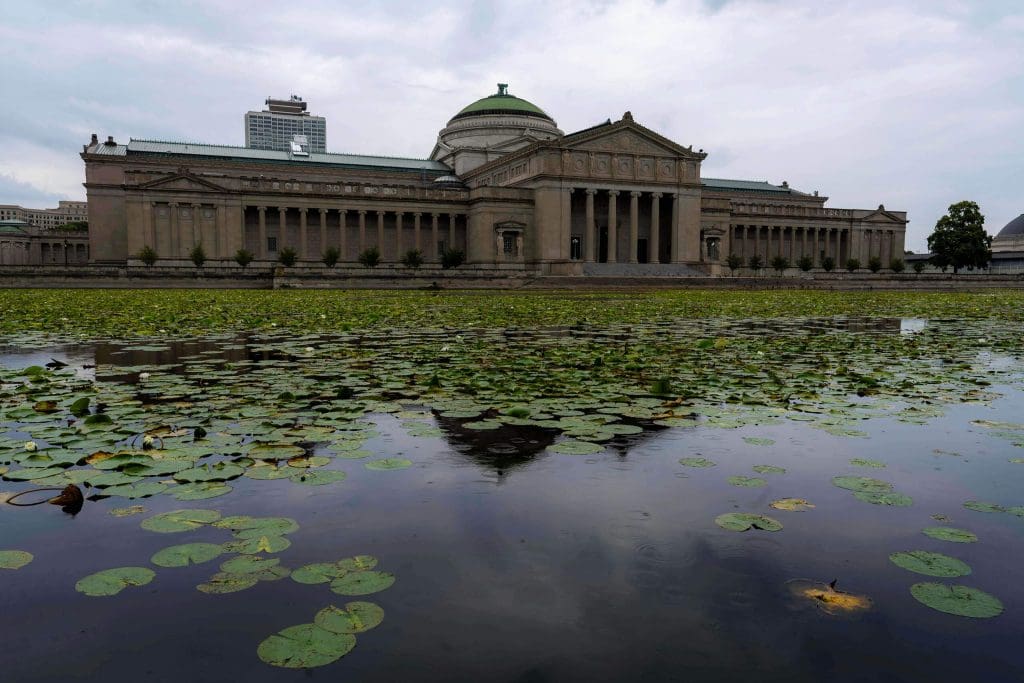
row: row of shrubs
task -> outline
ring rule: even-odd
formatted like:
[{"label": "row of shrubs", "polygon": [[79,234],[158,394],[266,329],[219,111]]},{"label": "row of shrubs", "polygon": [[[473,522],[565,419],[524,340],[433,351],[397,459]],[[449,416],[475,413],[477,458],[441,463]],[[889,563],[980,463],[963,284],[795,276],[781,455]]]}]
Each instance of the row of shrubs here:
[{"label": "row of shrubs", "polygon": [[[743,258],[735,254],[731,254],[726,260],[727,265],[732,273],[745,265],[749,268],[757,271],[763,269],[766,264],[760,255],[751,256],[745,263]],[[791,267],[790,260],[782,256],[773,257],[768,265],[780,274]],[[803,256],[796,261],[795,266],[805,273],[812,270],[814,266],[813,259],[808,256]],[[882,270],[883,264],[879,257],[871,257],[866,265],[867,269],[873,273],[877,273]],[[900,273],[905,270],[906,264],[902,259],[895,258],[889,262],[889,270],[895,273]],[[830,256],[825,256],[821,262],[821,268],[827,272],[835,271],[837,265],[836,260]],[[844,266],[847,271],[852,273],[864,267],[859,259],[851,258],[845,262]],[[927,265],[923,261],[916,261],[911,268],[917,273],[921,273]]]},{"label": "row of shrubs", "polygon": [[[441,256],[441,266],[445,269],[457,268],[465,262],[465,254],[459,249],[446,249]],[[367,268],[377,267],[381,261],[381,254],[378,248],[371,247],[358,254],[358,263]],[[422,251],[418,249],[413,249],[406,252],[400,261],[404,266],[414,269],[419,268],[424,262]],[[288,267],[294,266],[298,259],[298,254],[292,247],[286,247],[279,251],[277,261],[282,265]],[[146,246],[136,255],[145,266],[153,266],[159,259],[157,252],[151,246]],[[339,262],[341,254],[337,247],[328,247],[322,254],[322,263],[331,269]],[[197,244],[189,251],[189,258],[196,267],[202,267],[208,259],[201,244]],[[254,259],[254,255],[246,249],[239,249],[234,256],[234,261],[243,268],[248,266]]]}]

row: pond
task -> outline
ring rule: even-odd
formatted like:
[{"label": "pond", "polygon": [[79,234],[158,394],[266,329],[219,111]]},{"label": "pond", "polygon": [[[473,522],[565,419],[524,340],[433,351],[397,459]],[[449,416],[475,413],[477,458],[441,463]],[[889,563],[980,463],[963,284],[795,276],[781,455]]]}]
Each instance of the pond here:
[{"label": "pond", "polygon": [[[156,324],[176,327],[115,334],[106,327],[114,295],[101,293],[80,320],[57,311],[51,293],[0,299],[8,314],[0,341],[0,496],[0,574],[5,680],[212,681],[236,680],[485,681],[846,681],[1019,680],[1024,678],[1024,585],[1019,579],[1024,550],[1024,326],[1020,294],[934,298],[803,298],[803,293],[713,294],[704,308],[688,295],[444,295],[424,317],[422,295],[312,294],[310,308],[289,316],[302,294],[264,295],[265,312],[243,311],[231,292],[197,307],[156,293],[130,293],[119,304],[137,320],[162,307]],[[64,507],[45,503],[72,483],[86,498]],[[500,325],[503,307],[517,309],[515,325]],[[765,316],[750,312],[774,294]],[[331,324],[298,325],[323,314]]]}]

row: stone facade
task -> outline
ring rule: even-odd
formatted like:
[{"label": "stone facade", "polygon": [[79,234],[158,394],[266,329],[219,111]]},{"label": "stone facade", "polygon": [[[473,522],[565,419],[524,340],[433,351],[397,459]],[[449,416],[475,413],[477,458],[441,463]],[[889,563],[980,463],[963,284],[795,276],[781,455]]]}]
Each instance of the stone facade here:
[{"label": "stone facade", "polygon": [[67,223],[87,221],[88,212],[87,201],[70,201],[60,200],[57,208],[41,209],[35,209],[12,205],[0,205],[0,221],[9,220],[23,221],[33,226],[50,230],[59,228]]},{"label": "stone facade", "polygon": [[7,219],[0,219],[0,265],[10,266],[81,265],[88,262],[88,235],[83,231],[46,230],[21,220]]},{"label": "stone facade", "polygon": [[459,249],[472,267],[560,275],[592,275],[630,266],[645,274],[718,274],[730,253],[747,258],[757,253],[767,262],[781,254],[793,263],[801,257],[867,260],[876,255],[885,263],[904,254],[905,212],[825,208],[827,198],[764,182],[707,179],[700,174],[706,152],[680,145],[635,122],[628,112],[619,120],[564,136],[544,111],[499,89],[499,93],[474,103],[455,116],[441,132],[430,160],[331,154],[295,155],[221,146],[132,140],[126,145],[94,138],[83,150],[89,208],[91,259],[97,263],[125,263],[149,245],[166,264],[185,263],[190,249],[200,243],[210,260],[229,262],[240,248],[252,252],[257,262],[274,262],[284,247],[296,249],[300,261],[318,262],[327,247],[340,249],[342,263],[355,263],[362,250],[377,246],[385,262],[398,262],[409,249],[421,249],[426,262],[437,262],[443,249]]}]

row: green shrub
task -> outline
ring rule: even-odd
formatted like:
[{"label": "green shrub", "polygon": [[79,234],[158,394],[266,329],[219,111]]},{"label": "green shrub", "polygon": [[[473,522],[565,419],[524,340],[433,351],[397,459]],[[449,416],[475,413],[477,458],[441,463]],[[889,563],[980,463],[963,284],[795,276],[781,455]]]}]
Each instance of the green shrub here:
[{"label": "green shrub", "polygon": [[729,268],[731,273],[733,273],[743,265],[743,260],[741,256],[731,253],[726,260],[726,264]]},{"label": "green shrub", "polygon": [[785,257],[780,255],[772,258],[771,266],[780,276],[787,269],[790,267],[789,260]]},{"label": "green shrub", "polygon": [[189,258],[197,268],[202,267],[207,259],[206,255],[201,243],[198,243],[189,251]]},{"label": "green shrub", "polygon": [[278,260],[283,266],[288,267],[294,266],[297,260],[297,253],[295,249],[291,247],[284,247],[279,253]]},{"label": "green shrub", "polygon": [[359,254],[358,259],[360,264],[367,268],[373,268],[379,265],[381,258],[381,253],[377,247],[369,247]]},{"label": "green shrub", "polygon": [[927,266],[926,261],[919,260],[914,262],[912,268],[916,274],[921,274]]},{"label": "green shrub", "polygon": [[846,261],[845,266],[846,270],[851,273],[861,268],[861,263],[858,259],[854,258],[850,258]]},{"label": "green shrub", "polygon": [[813,258],[805,255],[800,257],[797,261],[797,267],[803,272],[809,272],[813,268],[814,264]]},{"label": "green shrub", "polygon": [[448,248],[442,254],[441,260],[442,268],[447,269],[457,268],[465,262],[465,254],[460,250]]},{"label": "green shrub", "polygon": [[835,269],[836,263],[834,258],[830,256],[827,256],[822,259],[821,263],[821,267],[827,272],[831,272]]},{"label": "green shrub", "polygon": [[760,255],[755,254],[748,258],[748,265],[751,269],[755,271],[759,271],[764,265],[763,260]]},{"label": "green shrub", "polygon": [[234,257],[235,262],[240,266],[244,268],[251,263],[254,257],[252,253],[245,249],[239,249],[236,253]]},{"label": "green shrub", "polygon": [[880,258],[876,256],[874,256],[869,259],[868,264],[868,269],[873,273],[878,273],[882,266],[882,262]]},{"label": "green shrub", "polygon": [[416,269],[422,265],[423,261],[423,256],[421,250],[417,249],[412,249],[407,251],[401,260],[402,264],[409,268]]},{"label": "green shrub", "polygon": [[340,258],[340,249],[336,247],[332,246],[324,250],[322,256],[322,260],[325,266],[332,269],[338,262]]},{"label": "green shrub", "polygon": [[893,258],[890,262],[889,266],[891,270],[895,273],[902,273],[905,269],[905,262],[900,258]]},{"label": "green shrub", "polygon": [[158,258],[157,252],[151,247],[147,245],[140,250],[137,257],[145,266],[153,266]]}]

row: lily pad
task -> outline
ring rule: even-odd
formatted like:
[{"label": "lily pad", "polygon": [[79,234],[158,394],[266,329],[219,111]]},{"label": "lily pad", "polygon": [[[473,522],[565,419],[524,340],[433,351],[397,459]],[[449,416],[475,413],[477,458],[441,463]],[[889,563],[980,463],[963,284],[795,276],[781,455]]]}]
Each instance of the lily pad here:
[{"label": "lily pad", "polygon": [[210,524],[220,519],[221,515],[218,511],[203,509],[182,509],[158,514],[143,521],[140,526],[147,530],[162,533],[174,533],[193,530],[206,524]]},{"label": "lily pad", "polygon": [[734,486],[747,487],[762,487],[768,483],[765,479],[756,477],[736,476],[728,477],[728,482]]},{"label": "lily pad", "polygon": [[353,649],[356,643],[356,638],[350,634],[330,632],[314,624],[301,624],[284,629],[261,642],[258,647],[257,654],[262,661],[275,666],[298,669],[322,666],[335,661]]},{"label": "lily pad", "polygon": [[292,475],[290,479],[293,483],[314,486],[325,485],[342,481],[347,477],[346,472],[338,470],[317,469],[315,470],[302,470]]},{"label": "lily pad", "polygon": [[342,576],[347,573],[346,569],[339,567],[337,563],[315,563],[302,566],[296,569],[292,572],[291,577],[296,582],[308,585],[326,583]]},{"label": "lily pad", "polygon": [[857,492],[882,493],[886,493],[892,490],[893,486],[892,484],[874,478],[857,476],[837,476],[832,479],[832,483],[837,487]]},{"label": "lily pad", "polygon": [[209,543],[191,543],[168,547],[154,554],[150,561],[154,564],[161,567],[181,567],[208,562],[220,556],[224,551],[221,545]]},{"label": "lily pad", "polygon": [[237,592],[250,588],[258,583],[259,579],[253,574],[244,574],[229,572],[222,572],[214,575],[206,582],[197,585],[196,587],[199,591],[210,594],[225,594]]},{"label": "lily pad", "polygon": [[236,518],[226,518],[214,523],[215,527],[232,529],[236,538],[241,539],[257,538],[261,536],[278,536],[295,532],[300,527],[294,519],[282,517],[250,518]]},{"label": "lily pad", "polygon": [[109,487],[101,490],[101,495],[106,496],[115,496],[133,499],[149,497],[164,492],[168,488],[166,484],[155,482],[142,482],[137,484],[126,484]]},{"label": "lily pad", "polygon": [[183,470],[178,472],[173,475],[174,479],[181,482],[218,482],[225,481],[242,476],[245,472],[244,468],[234,464],[228,463],[219,463],[218,465],[207,467],[199,467]]},{"label": "lily pad", "polygon": [[916,551],[892,553],[889,557],[890,561],[902,568],[917,573],[932,576],[949,578],[969,575],[972,569],[965,563],[955,558],[939,553],[918,550]]},{"label": "lily pad", "polygon": [[353,557],[345,558],[336,562],[337,566],[346,571],[364,571],[373,569],[378,565],[378,558],[368,555],[359,555]]},{"label": "lily pad", "polygon": [[388,572],[372,571],[358,571],[347,573],[331,582],[331,591],[343,595],[364,595],[378,592],[389,588],[395,581],[394,575]]},{"label": "lily pad", "polygon": [[75,586],[77,591],[93,597],[110,596],[118,594],[125,588],[129,586],[141,586],[150,583],[156,574],[151,570],[143,567],[121,567],[98,572],[85,577],[77,582]]},{"label": "lily pad", "polygon": [[898,507],[910,507],[913,503],[912,498],[904,494],[896,492],[883,493],[863,491],[855,491],[854,495],[857,499],[870,504]]},{"label": "lily pad", "polygon": [[224,562],[219,566],[222,572],[233,574],[255,574],[276,567],[280,562],[280,558],[266,558],[258,556],[246,555],[240,555]]},{"label": "lily pad", "polygon": [[697,468],[706,468],[715,466],[716,463],[705,458],[701,457],[689,457],[679,459],[679,463],[685,466]]},{"label": "lily pad", "polygon": [[294,470],[287,466],[257,466],[248,468],[245,473],[245,477],[257,480],[273,480],[291,477],[295,474]]},{"label": "lily pad", "polygon": [[778,466],[770,465],[756,465],[751,469],[760,474],[786,474],[786,469]]},{"label": "lily pad", "polygon": [[264,535],[255,538],[241,539],[225,543],[222,547],[227,552],[233,552],[253,555],[261,553],[275,553],[280,552],[290,547],[291,543],[288,539],[282,536],[269,535]]},{"label": "lily pad", "polygon": [[850,460],[850,464],[856,466],[872,468],[884,468],[887,466],[884,462],[861,458],[855,458]]},{"label": "lily pad", "polygon": [[116,517],[125,517],[146,512],[146,508],[141,505],[133,505],[128,507],[118,508],[112,508],[108,513]]},{"label": "lily pad", "polygon": [[770,507],[781,510],[790,511],[804,511],[815,508],[815,506],[806,500],[797,498],[785,498],[771,502]]},{"label": "lily pad", "polygon": [[939,540],[960,543],[972,543],[978,540],[977,536],[973,533],[969,531],[950,527],[930,527],[923,529],[922,533],[932,538]]},{"label": "lily pad", "polygon": [[977,589],[960,585],[949,585],[931,582],[913,584],[910,589],[912,596],[923,604],[938,611],[958,616],[974,618],[990,618],[998,616],[1003,610],[1003,605],[996,597]]},{"label": "lily pad", "polygon": [[352,634],[365,632],[379,625],[384,620],[384,610],[377,605],[369,602],[356,601],[347,603],[344,609],[331,605],[319,611],[313,621],[320,627],[333,633],[347,633]]},{"label": "lily pad", "polygon": [[775,444],[774,440],[769,438],[755,437],[743,437],[744,442],[752,445],[765,446],[769,446]]},{"label": "lily pad", "polygon": [[988,513],[1005,512],[1006,508],[1000,505],[991,503],[976,501],[966,501],[963,505],[965,508],[976,511]]},{"label": "lily pad", "polygon": [[203,500],[218,497],[229,493],[234,489],[230,485],[217,482],[200,482],[188,484],[180,485],[171,490],[171,494],[176,500],[187,501]]},{"label": "lily pad", "polygon": [[773,532],[781,530],[783,526],[781,523],[767,516],[747,513],[728,513],[717,516],[714,522],[719,526],[728,530],[741,532],[746,531],[752,528],[767,531]]},{"label": "lily pad", "polygon": [[395,458],[386,458],[365,463],[365,467],[370,470],[379,471],[405,469],[411,467],[412,461],[407,459]]},{"label": "lily pad", "polygon": [[604,451],[605,447],[599,444],[588,441],[572,440],[565,440],[548,446],[547,450],[556,453],[574,455],[586,455],[599,453]]},{"label": "lily pad", "polygon": [[0,569],[16,570],[30,563],[35,557],[29,552],[17,550],[0,550]]}]

